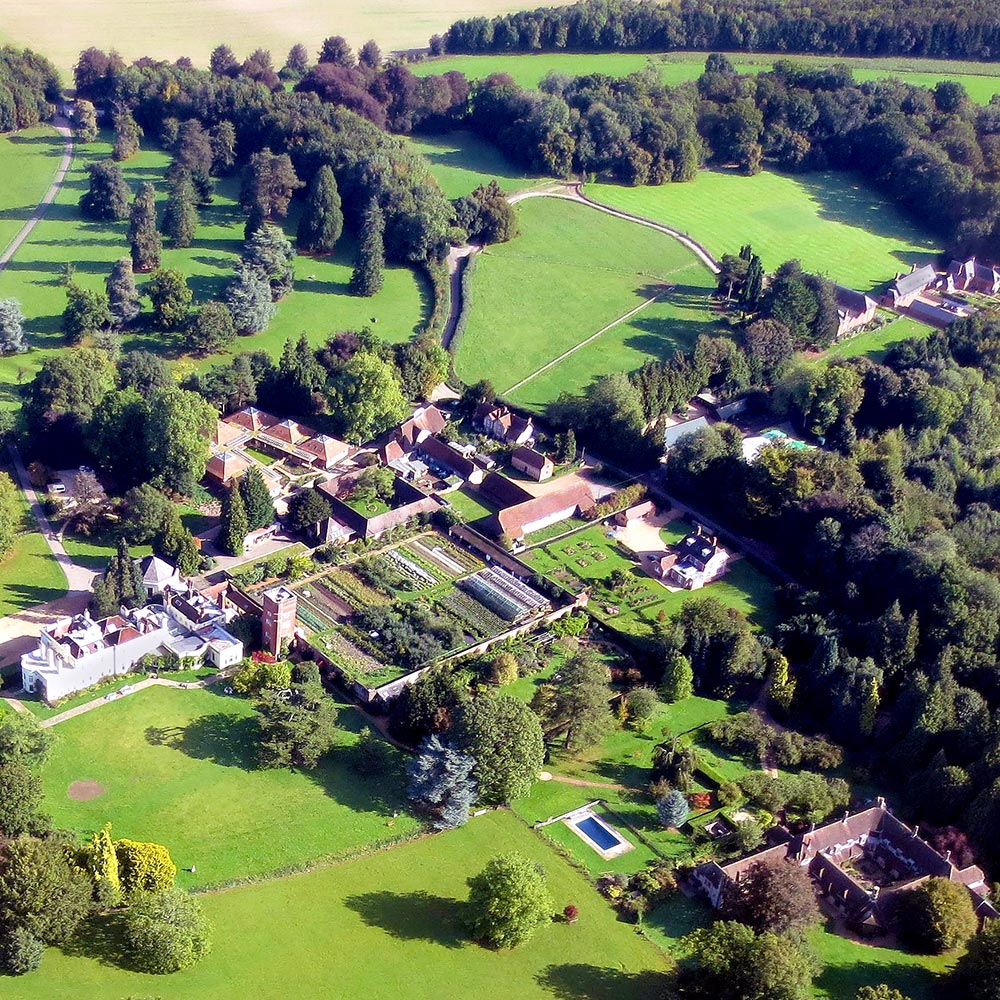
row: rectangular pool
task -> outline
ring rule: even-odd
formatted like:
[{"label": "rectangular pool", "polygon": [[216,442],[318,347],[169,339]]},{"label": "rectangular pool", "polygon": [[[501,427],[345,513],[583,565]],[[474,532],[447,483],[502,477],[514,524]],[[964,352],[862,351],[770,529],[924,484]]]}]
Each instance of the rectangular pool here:
[{"label": "rectangular pool", "polygon": [[600,822],[595,817],[591,816],[575,823],[576,828],[589,840],[593,842],[601,851],[608,851],[624,843],[612,830]]}]

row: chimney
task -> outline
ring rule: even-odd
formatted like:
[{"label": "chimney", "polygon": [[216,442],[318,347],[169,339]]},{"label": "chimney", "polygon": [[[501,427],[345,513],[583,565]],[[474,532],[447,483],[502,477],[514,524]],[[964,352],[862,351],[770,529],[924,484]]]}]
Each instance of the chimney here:
[{"label": "chimney", "polygon": [[717,536],[712,535],[709,540],[712,546],[716,546],[717,544]]},{"label": "chimney", "polygon": [[918,838],[919,834],[919,825],[916,825],[913,831],[912,836],[914,839]]},{"label": "chimney", "polygon": [[697,536],[701,536],[702,534],[702,526],[699,522],[699,524],[696,524],[696,532],[695,532]]},{"label": "chimney", "polygon": [[945,853],[944,855],[944,859],[946,862],[950,862],[952,852],[949,848]]},{"label": "chimney", "polygon": [[878,900],[880,892],[880,886],[874,885],[871,891],[871,898],[873,902]]},{"label": "chimney", "polygon": [[878,808],[882,809],[886,809],[886,801],[884,797],[880,796],[876,800]]}]

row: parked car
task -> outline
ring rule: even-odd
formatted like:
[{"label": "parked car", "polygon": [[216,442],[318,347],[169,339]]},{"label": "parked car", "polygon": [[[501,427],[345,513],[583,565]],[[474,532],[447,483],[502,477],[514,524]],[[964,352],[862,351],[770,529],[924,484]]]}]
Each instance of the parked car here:
[{"label": "parked car", "polygon": [[64,494],[66,491],[66,487],[64,483],[60,482],[56,482],[49,486],[49,492],[56,494]]}]

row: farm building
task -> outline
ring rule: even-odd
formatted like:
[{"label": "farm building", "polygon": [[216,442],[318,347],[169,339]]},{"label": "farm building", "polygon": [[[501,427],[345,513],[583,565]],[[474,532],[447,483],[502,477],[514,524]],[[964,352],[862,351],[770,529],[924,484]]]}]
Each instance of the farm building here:
[{"label": "farm building", "polygon": [[981,263],[977,258],[973,257],[963,261],[951,260],[945,281],[945,286],[948,291],[968,291],[994,295],[1000,293],[1000,268]]},{"label": "farm building", "polygon": [[[394,481],[394,492],[390,509],[368,515],[357,510],[342,498],[343,485],[339,480],[320,483],[318,488],[326,494],[332,507],[332,520],[341,526],[346,526],[355,538],[375,538],[391,528],[398,526],[421,514],[432,514],[443,506],[443,501],[426,493],[397,475]],[[337,525],[320,525],[320,535],[325,536],[338,531]]]},{"label": "farm building", "polygon": [[886,304],[896,309],[904,308],[911,305],[925,290],[936,282],[937,274],[933,266],[928,264],[921,267],[914,266],[910,272],[904,275],[899,275],[887,291],[885,299]]},{"label": "farm building", "polygon": [[540,482],[551,478],[554,472],[554,464],[549,457],[527,446],[521,446],[514,451],[511,456],[511,465],[517,470],[535,480]]},{"label": "farm building", "polygon": [[893,922],[893,905],[898,894],[914,888],[933,876],[965,884],[981,922],[1000,915],[988,898],[990,889],[983,871],[976,864],[961,869],[951,862],[950,853],[941,855],[919,836],[919,830],[909,828],[893,815],[881,797],[876,806],[794,836],[782,827],[776,827],[768,836],[781,839],[781,843],[723,866],[712,860],[695,867],[690,880],[717,910],[724,905],[728,891],[757,863],[787,862],[809,868],[817,894],[842,916],[853,931],[868,935],[885,933]]},{"label": "farm building", "polygon": [[867,325],[874,319],[877,308],[877,301],[870,296],[836,284],[835,291],[838,319],[837,339],[844,337]]},{"label": "farm building", "polygon": [[489,523],[497,536],[505,535],[514,540],[520,540],[526,535],[588,511],[595,506],[595,500],[589,488],[580,482],[562,490],[532,498],[504,509],[492,516]]},{"label": "farm building", "polygon": [[[255,445],[267,452],[283,458],[289,458],[298,463],[329,470],[349,456],[350,448],[346,443],[326,434],[317,434],[312,428],[289,419],[281,420],[255,407],[247,407],[218,421],[212,440],[216,450],[227,449],[249,462],[248,457],[240,451],[244,446]],[[214,472],[210,461],[208,472],[213,479],[222,482]]]},{"label": "farm building", "polygon": [[475,410],[474,423],[481,428],[488,436],[508,444],[522,445],[531,443],[534,438],[534,425],[531,417],[523,417],[513,412],[508,406],[489,403],[483,403]]},{"label": "farm building", "polygon": [[[446,473],[457,476],[464,481],[477,485],[483,482],[485,471],[474,459],[463,453],[462,446],[446,442],[435,436],[427,436],[421,440],[416,450],[428,465],[441,467]],[[470,446],[469,451],[475,453]]]},{"label": "farm building", "polygon": [[488,567],[466,578],[461,585],[466,589],[481,603],[507,621],[515,624],[550,608],[548,599],[509,572],[499,567]]}]

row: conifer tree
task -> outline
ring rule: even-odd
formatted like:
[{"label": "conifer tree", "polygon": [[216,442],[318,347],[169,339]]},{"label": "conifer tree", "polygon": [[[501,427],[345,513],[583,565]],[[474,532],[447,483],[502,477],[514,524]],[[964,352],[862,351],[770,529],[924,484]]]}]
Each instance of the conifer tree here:
[{"label": "conifer tree", "polygon": [[144,134],[129,110],[122,110],[115,117],[114,123],[115,129],[115,139],[113,149],[113,160],[122,161],[130,158],[138,153],[140,146],[140,138]]},{"label": "conifer tree", "polygon": [[194,191],[190,174],[184,170],[176,172],[172,180],[164,214],[162,229],[164,235],[168,237],[174,247],[185,248],[191,246],[198,220]]},{"label": "conifer tree", "polygon": [[236,277],[227,287],[225,294],[225,301],[237,330],[240,334],[253,334],[261,332],[266,329],[274,315],[275,309],[271,295],[271,287],[267,279],[258,270],[241,260],[237,265]]},{"label": "conifer tree", "polygon": [[243,501],[249,532],[265,527],[273,522],[275,515],[274,507],[262,474],[257,466],[253,466],[239,481],[239,491]]},{"label": "conifer tree", "polygon": [[156,269],[160,263],[162,248],[161,240],[156,224],[156,211],[154,190],[151,183],[144,182],[132,203],[128,237],[130,242],[132,262],[134,271],[144,273]]},{"label": "conifer tree", "polygon": [[225,175],[231,171],[236,162],[236,135],[234,126],[228,119],[224,119],[212,132],[211,140],[212,152],[212,173],[218,176]]},{"label": "conifer tree", "polygon": [[132,558],[125,538],[120,538],[116,554],[111,557],[103,577],[95,583],[90,609],[96,618],[104,618],[116,613],[120,607],[135,608],[145,604],[146,594],[138,562]]},{"label": "conifer tree", "polygon": [[477,798],[477,786],[472,774],[476,761],[472,756],[462,753],[442,742],[436,734],[422,741],[419,754],[410,761],[407,768],[409,779],[409,796],[419,810],[431,816],[436,829],[451,829],[464,825],[468,820],[470,810]]},{"label": "conifer tree", "polygon": [[104,827],[93,835],[88,852],[88,870],[95,883],[95,900],[99,906],[109,908],[120,905],[122,896],[117,855],[111,835],[111,823],[106,823]]},{"label": "conifer tree", "polygon": [[219,536],[219,543],[221,548],[231,556],[243,555],[246,536],[249,530],[247,514],[241,493],[238,487],[234,485],[228,492],[224,498],[222,507],[221,528]]},{"label": "conifer tree", "polygon": [[367,297],[373,296],[381,289],[383,282],[384,260],[384,216],[376,200],[372,199],[367,206],[362,220],[360,241],[357,260],[350,284],[351,294]]},{"label": "conifer tree", "polygon": [[869,680],[869,686],[860,710],[859,729],[863,736],[870,736],[874,729],[880,700],[880,695],[878,681],[874,677]]},{"label": "conifer tree", "polygon": [[22,352],[27,350],[27,343],[25,338],[23,326],[24,318],[19,302],[14,298],[0,299],[0,355],[8,355]]},{"label": "conifer tree", "polygon": [[107,297],[113,325],[117,328],[126,326],[137,318],[141,310],[140,297],[136,286],[132,264],[128,257],[117,260],[106,280]]},{"label": "conifer tree", "polygon": [[343,230],[343,217],[340,195],[332,168],[324,164],[313,177],[297,231],[297,244],[300,249],[311,253],[324,254],[332,252]]}]

